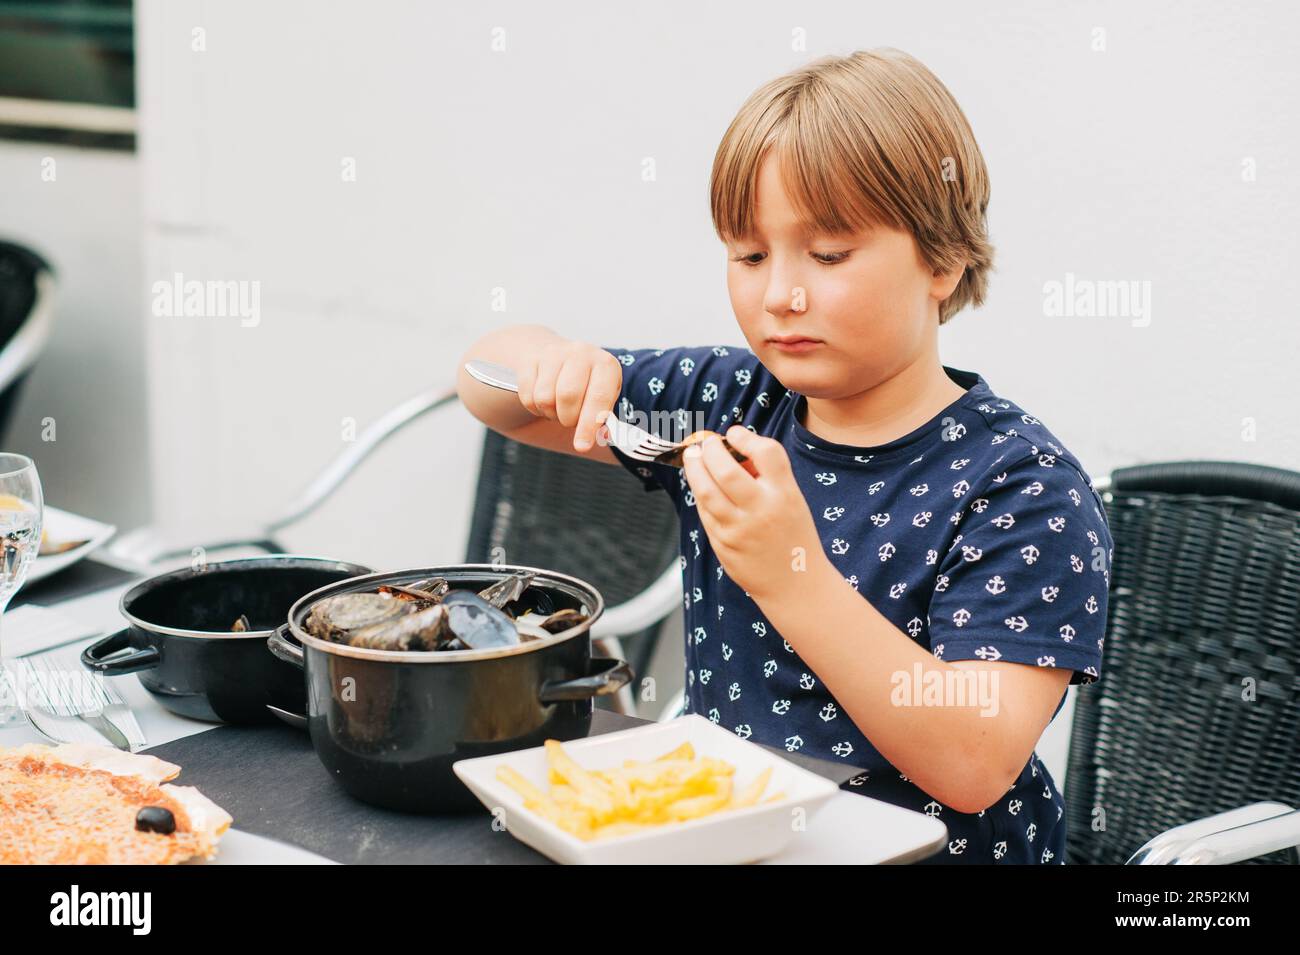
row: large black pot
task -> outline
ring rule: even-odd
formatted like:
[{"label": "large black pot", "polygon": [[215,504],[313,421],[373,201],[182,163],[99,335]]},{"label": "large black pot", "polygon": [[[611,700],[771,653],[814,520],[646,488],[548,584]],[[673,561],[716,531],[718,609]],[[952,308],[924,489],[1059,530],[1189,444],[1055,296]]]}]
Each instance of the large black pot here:
[{"label": "large black pot", "polygon": [[[301,596],[329,584],[371,572],[369,567],[328,559],[286,554],[209,563],[166,573],[143,581],[122,594],[120,610],[130,626],[89,646],[82,654],[83,665],[106,675],[138,673],[141,683],[166,709],[181,715],[214,722],[251,723],[275,720],[267,705],[298,713],[306,709],[302,674],[267,651],[266,640]],[[254,629],[240,634],[229,629],[242,613]]]},{"label": "large black pot", "polygon": [[[603,598],[594,587],[576,578],[536,568],[467,564],[369,575],[320,589],[295,603],[284,627],[267,641],[274,653],[305,668],[308,727],[315,750],[326,768],[350,794],[368,803],[404,811],[432,813],[465,811],[480,805],[451,769],[456,760],[541,745],[548,737],[564,741],[588,735],[596,696],[615,692],[633,678],[630,666],[621,660],[591,657],[590,626],[604,610]],[[538,575],[520,602],[542,611],[572,608],[590,615],[582,624],[549,638],[500,649],[402,652],[357,648],[321,640],[304,631],[303,624],[312,605],[327,596],[373,590],[382,584],[404,584],[435,576],[447,577],[453,589],[479,589],[523,569]]]}]

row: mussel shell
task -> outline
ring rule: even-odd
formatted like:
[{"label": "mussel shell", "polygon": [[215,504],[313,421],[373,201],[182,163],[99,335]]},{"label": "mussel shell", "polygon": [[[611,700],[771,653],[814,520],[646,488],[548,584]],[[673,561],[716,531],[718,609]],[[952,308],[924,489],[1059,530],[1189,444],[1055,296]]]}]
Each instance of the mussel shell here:
[{"label": "mussel shell", "polygon": [[535,574],[525,571],[521,571],[500,579],[479,592],[478,596],[496,608],[503,609],[510,603],[518,600],[534,579]]},{"label": "mussel shell", "polygon": [[448,593],[439,606],[446,608],[448,616],[448,631],[463,647],[444,645],[444,649],[481,649],[517,645],[520,641],[520,636],[513,621],[502,611],[477,594],[467,590],[453,590]]},{"label": "mussel shell", "polygon": [[348,635],[363,628],[395,620],[415,610],[411,602],[376,593],[351,593],[326,597],[313,605],[304,623],[304,629],[312,635],[325,640],[344,643],[348,642]]},{"label": "mussel shell", "polygon": [[721,438],[724,447],[738,463],[744,463],[749,458],[737,450],[722,436],[713,431],[702,430],[694,432],[686,437],[679,446],[664,452],[654,458],[655,463],[663,464],[672,467],[680,468],[684,466],[683,455],[686,448],[692,445],[700,443],[711,436],[717,436]]}]

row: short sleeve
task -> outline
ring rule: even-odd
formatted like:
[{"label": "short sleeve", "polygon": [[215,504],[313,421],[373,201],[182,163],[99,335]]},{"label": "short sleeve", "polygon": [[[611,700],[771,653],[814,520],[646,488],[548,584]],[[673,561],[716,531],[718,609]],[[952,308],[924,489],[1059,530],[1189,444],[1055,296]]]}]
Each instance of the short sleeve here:
[{"label": "short sleeve", "polygon": [[[746,392],[754,381],[757,359],[748,349],[725,346],[702,346],[665,349],[631,349],[604,347],[623,364],[623,383],[615,413],[622,419],[668,440],[680,440],[696,430],[725,431],[731,424],[743,421]],[[641,480],[647,492],[662,488],[675,499],[683,484],[679,468],[635,460],[611,447],[618,461]]]},{"label": "short sleeve", "polygon": [[972,490],[958,526],[958,536],[939,564],[928,616],[930,647],[935,656],[948,661],[964,659],[998,660],[1074,670],[1070,684],[1087,684],[1099,681],[1108,606],[1109,569],[1113,546],[1099,497],[1081,472],[1063,459],[1036,453],[1020,459],[986,480],[977,494]]}]

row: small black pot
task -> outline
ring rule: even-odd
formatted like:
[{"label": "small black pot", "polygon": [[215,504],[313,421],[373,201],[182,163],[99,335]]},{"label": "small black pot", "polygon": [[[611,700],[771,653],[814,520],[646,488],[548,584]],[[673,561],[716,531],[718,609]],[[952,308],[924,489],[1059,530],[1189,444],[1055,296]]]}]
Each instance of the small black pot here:
[{"label": "small black pot", "polygon": [[[329,584],[371,572],[367,567],[329,559],[288,555],[275,555],[218,562],[174,571],[144,580],[123,594],[119,609],[130,626],[87,647],[81,657],[84,666],[107,675],[138,673],[142,685],[168,710],[184,716],[213,722],[250,723],[273,721],[268,705],[298,713],[305,711],[305,694],[301,673],[269,653],[265,642],[300,596]],[[240,633],[230,632],[230,626],[243,613],[255,629]]]},{"label": "small black pot", "polygon": [[[422,813],[459,812],[480,807],[476,798],[453,773],[452,764],[461,759],[538,746],[550,738],[565,741],[588,735],[596,696],[613,693],[633,678],[626,661],[592,657],[590,627],[604,610],[603,598],[593,586],[570,576],[536,568],[466,564],[369,575],[324,588],[300,599],[290,611],[287,624],[267,641],[274,653],[305,668],[308,727],[317,755],[336,780],[356,798],[386,808]],[[311,606],[327,596],[375,590],[380,584],[406,584],[434,576],[446,577],[454,589],[479,589],[523,569],[538,575],[520,601],[544,612],[571,607],[589,615],[582,624],[549,638],[500,649],[402,652],[356,648],[317,639],[302,628]]]}]

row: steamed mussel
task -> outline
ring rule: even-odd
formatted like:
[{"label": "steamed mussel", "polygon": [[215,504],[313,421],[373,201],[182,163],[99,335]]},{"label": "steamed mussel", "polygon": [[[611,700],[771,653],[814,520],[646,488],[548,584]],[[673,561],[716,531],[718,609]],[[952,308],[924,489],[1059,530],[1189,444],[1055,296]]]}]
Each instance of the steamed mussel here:
[{"label": "steamed mussel", "polygon": [[586,621],[587,614],[570,608],[555,610],[543,592],[535,602],[548,611],[525,607],[522,599],[535,575],[522,571],[499,580],[478,592],[452,589],[446,578],[434,578],[402,585],[384,584],[374,592],[340,594],[322,599],[313,604],[304,622],[305,631],[320,639],[367,649],[431,651],[501,648],[551,636]]}]

